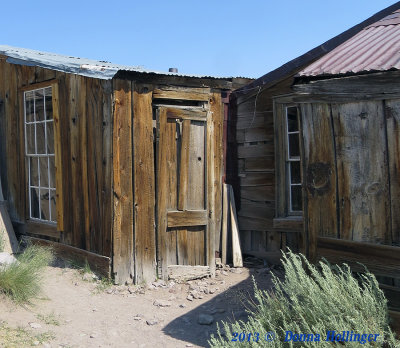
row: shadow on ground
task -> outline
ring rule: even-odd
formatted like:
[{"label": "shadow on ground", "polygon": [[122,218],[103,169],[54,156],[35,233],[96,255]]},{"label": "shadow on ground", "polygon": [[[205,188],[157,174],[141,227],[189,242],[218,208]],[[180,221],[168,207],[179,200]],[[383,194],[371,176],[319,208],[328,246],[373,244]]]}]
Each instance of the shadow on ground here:
[{"label": "shadow on ground", "polygon": [[[213,333],[216,336],[218,323],[222,329],[222,321],[229,322],[240,320],[246,321],[248,314],[251,309],[254,302],[254,289],[253,276],[258,287],[265,290],[272,289],[271,275],[271,269],[266,267],[260,267],[248,269],[249,276],[244,280],[239,283],[232,286],[207,302],[197,307],[193,310],[179,317],[170,323],[163,329],[164,333],[176,339],[192,343],[194,345],[205,347],[209,346],[208,341]],[[209,325],[205,325],[199,324],[199,317],[204,315],[211,315],[213,318],[213,323]],[[229,274],[226,278],[217,275],[214,283],[218,284],[229,278]],[[281,270],[272,270],[276,275]],[[196,284],[195,280],[192,284]]]}]

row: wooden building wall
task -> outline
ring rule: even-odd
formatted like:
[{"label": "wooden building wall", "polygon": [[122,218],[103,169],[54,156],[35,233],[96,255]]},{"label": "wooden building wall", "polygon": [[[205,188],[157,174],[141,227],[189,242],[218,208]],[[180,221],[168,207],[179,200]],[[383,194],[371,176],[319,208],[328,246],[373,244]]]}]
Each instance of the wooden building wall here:
[{"label": "wooden building wall", "polygon": [[[11,217],[21,233],[48,238],[102,255],[111,257],[112,195],[111,189],[112,147],[112,107],[111,82],[103,81],[41,68],[17,65],[7,63],[4,58],[0,58],[0,157],[3,191],[9,203],[9,209]],[[27,209],[27,178],[25,165],[24,142],[23,89],[47,86],[50,82],[58,84],[61,157],[62,167],[60,171],[62,184],[63,218],[64,231],[59,231],[45,224],[25,224],[29,216]]]},{"label": "wooden building wall", "polygon": [[[147,81],[140,82],[117,78],[113,80],[113,86],[115,99],[113,144],[114,190],[113,206],[114,214],[113,237],[114,273],[117,282],[124,282],[128,279],[133,279],[137,283],[154,280],[156,276],[167,277],[167,264],[192,265],[204,263],[212,269],[214,265],[215,249],[214,242],[221,229],[223,160],[223,105],[221,99],[221,91],[208,88],[188,87],[159,84]],[[168,178],[171,171],[175,173],[177,162],[182,161],[178,167],[188,166],[189,178],[187,190],[189,201],[195,192],[199,201],[203,188],[195,186],[200,182],[193,177],[201,177],[200,173],[194,173],[199,166],[195,163],[190,173],[191,164],[185,163],[183,157],[177,160],[176,147],[185,142],[184,138],[172,145],[164,141],[170,138],[175,140],[176,126],[171,124],[158,127],[157,110],[172,108],[182,103],[184,105],[204,105],[203,112],[207,114],[207,131],[203,130],[208,139],[203,137],[186,139],[195,148],[194,140],[201,147],[201,143],[207,144],[206,153],[202,155],[198,148],[195,162],[203,161],[203,155],[207,156],[207,171],[208,195],[206,199],[208,220],[204,237],[195,237],[196,232],[205,229],[184,228],[185,224],[178,224],[176,228],[169,229],[166,236],[160,229],[166,229],[165,212],[175,206],[177,197],[176,187],[179,177]],[[165,161],[158,151],[164,151],[168,147]],[[166,189],[168,199],[161,193],[161,186]],[[206,245],[206,254],[201,250],[201,245]],[[198,85],[198,81],[192,81],[191,85]],[[165,166],[169,168],[168,172],[162,171]]]},{"label": "wooden building wall", "polygon": [[259,256],[267,256],[266,252],[276,252],[287,245],[296,250],[298,246],[297,236],[287,229],[274,228],[275,206],[276,202],[275,195],[275,155],[274,132],[273,97],[291,92],[291,86],[293,82],[293,75],[289,75],[270,86],[256,87],[245,93],[233,92],[231,102],[231,111],[228,141],[228,152],[231,152],[227,176],[229,183],[233,184],[237,203],[242,252]]}]

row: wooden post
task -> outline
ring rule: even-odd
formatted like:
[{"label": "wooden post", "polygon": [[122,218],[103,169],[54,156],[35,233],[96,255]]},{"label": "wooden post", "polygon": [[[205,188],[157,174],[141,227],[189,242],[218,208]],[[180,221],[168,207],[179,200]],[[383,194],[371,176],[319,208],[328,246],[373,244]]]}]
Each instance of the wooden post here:
[{"label": "wooden post", "polygon": [[17,240],[15,235],[11,221],[7,209],[6,203],[3,196],[1,182],[1,175],[0,178],[0,240],[0,245],[3,245],[3,250],[0,250],[1,253],[3,251],[11,254],[17,252],[18,246]]},{"label": "wooden post", "polygon": [[231,218],[232,238],[232,242],[233,262],[233,266],[236,267],[243,267],[243,264],[241,250],[239,235],[238,221],[237,218],[235,202],[234,198],[234,194],[232,186],[230,186],[230,208]]},{"label": "wooden post", "polygon": [[223,213],[222,234],[222,239],[221,243],[222,245],[221,249],[222,255],[222,264],[226,264],[227,260],[227,243],[228,225],[228,221],[229,211],[228,207],[229,201],[229,194],[230,188],[231,186],[227,184],[223,184]]}]

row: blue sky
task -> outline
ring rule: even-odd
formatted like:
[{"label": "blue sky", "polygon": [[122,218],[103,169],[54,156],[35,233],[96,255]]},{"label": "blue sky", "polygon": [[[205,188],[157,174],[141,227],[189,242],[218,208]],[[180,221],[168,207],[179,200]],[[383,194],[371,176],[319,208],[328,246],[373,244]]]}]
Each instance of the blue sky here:
[{"label": "blue sky", "polygon": [[336,0],[332,1],[314,0],[241,0],[225,0],[103,1],[6,1],[2,2],[2,17],[0,23],[0,44],[22,47],[130,65],[139,65],[152,70],[166,71],[170,67],[177,67],[180,73],[206,75],[259,77],[331,38],[395,2],[391,0]]}]

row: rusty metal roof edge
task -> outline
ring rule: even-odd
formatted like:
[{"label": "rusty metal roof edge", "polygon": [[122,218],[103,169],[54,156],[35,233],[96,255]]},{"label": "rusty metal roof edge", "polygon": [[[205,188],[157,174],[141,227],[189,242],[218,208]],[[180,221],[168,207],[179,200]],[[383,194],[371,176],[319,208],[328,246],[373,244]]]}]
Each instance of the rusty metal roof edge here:
[{"label": "rusty metal roof edge", "polygon": [[272,84],[285,76],[295,72],[298,69],[307,64],[308,64],[334,49],[368,26],[387,16],[396,10],[400,9],[400,0],[392,5],[376,13],[370,17],[320,45],[310,50],[304,54],[288,62],[264,75],[252,82],[234,91],[234,93],[245,93],[253,91],[258,87]]}]

